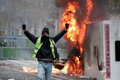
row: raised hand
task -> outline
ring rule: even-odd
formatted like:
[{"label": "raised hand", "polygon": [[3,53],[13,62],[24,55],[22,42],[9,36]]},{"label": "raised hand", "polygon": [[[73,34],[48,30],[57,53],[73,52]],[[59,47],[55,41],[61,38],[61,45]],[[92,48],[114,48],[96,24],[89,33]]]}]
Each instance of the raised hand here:
[{"label": "raised hand", "polygon": [[22,26],[23,31],[24,30],[26,30],[26,25],[24,23]]},{"label": "raised hand", "polygon": [[68,29],[69,28],[69,24],[67,22],[65,25],[65,29]]}]

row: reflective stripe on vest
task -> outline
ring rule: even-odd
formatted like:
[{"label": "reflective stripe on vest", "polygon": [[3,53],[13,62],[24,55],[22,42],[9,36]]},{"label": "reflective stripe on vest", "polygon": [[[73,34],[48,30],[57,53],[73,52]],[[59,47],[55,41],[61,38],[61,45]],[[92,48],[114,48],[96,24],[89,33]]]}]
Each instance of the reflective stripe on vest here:
[{"label": "reflective stripe on vest", "polygon": [[36,41],[35,46],[34,52],[36,55],[39,49],[40,49],[43,43],[41,43],[41,37],[40,37],[37,39],[37,43]]},{"label": "reflective stripe on vest", "polygon": [[38,51],[41,47],[43,43],[41,43],[41,38],[40,36],[37,40],[36,44],[35,42],[35,46],[34,53],[32,55],[32,59],[36,59],[36,55]]},{"label": "reflective stripe on vest", "polygon": [[[36,44],[35,42],[35,46],[34,53],[32,55],[32,59],[36,59],[36,55],[38,51],[41,47],[43,43],[41,43],[41,38],[40,36],[37,40]],[[55,49],[54,51],[55,42],[51,39],[49,39],[50,43],[50,47],[52,52],[53,58],[55,58]]]},{"label": "reflective stripe on vest", "polygon": [[55,42],[51,39],[49,39],[50,43],[50,45],[53,57],[55,60],[55,49],[54,51]]}]

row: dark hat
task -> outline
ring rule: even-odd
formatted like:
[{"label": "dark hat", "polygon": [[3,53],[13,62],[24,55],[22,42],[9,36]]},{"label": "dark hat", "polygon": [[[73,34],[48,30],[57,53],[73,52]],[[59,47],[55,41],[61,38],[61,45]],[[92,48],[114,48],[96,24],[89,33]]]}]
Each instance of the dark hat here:
[{"label": "dark hat", "polygon": [[44,33],[48,33],[49,35],[49,29],[45,27],[44,29],[43,27],[42,34],[43,35]]}]

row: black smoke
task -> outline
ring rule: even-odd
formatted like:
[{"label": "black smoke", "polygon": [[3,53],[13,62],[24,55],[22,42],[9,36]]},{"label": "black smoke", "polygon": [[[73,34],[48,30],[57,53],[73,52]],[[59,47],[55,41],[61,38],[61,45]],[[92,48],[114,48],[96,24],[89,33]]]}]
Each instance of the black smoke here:
[{"label": "black smoke", "polygon": [[[109,19],[109,14],[107,10],[107,7],[109,3],[109,0],[92,0],[93,2],[93,6],[92,11],[90,15],[90,21],[95,21],[98,20],[96,21],[105,20]],[[79,24],[82,20],[83,22],[84,17],[85,19],[86,13],[86,7],[85,9],[86,0],[56,0],[56,5],[58,8],[62,8],[65,9],[67,5],[68,2],[71,2],[78,1],[79,5],[79,7],[76,12],[76,15],[75,13],[78,22]]]}]

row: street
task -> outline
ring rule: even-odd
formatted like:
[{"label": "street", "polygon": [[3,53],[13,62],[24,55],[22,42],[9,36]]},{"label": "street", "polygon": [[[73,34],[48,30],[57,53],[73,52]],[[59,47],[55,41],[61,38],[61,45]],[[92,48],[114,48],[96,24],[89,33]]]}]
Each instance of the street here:
[{"label": "street", "polygon": [[[31,60],[1,60],[0,63],[0,80],[37,80],[37,61]],[[52,74],[52,79],[50,80],[94,80],[92,79],[83,77],[79,78],[81,77],[72,77],[67,74],[64,74],[63,71],[60,71],[54,68],[53,67]]]}]

